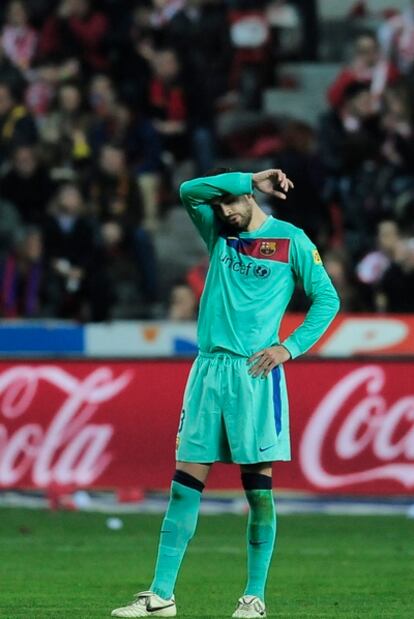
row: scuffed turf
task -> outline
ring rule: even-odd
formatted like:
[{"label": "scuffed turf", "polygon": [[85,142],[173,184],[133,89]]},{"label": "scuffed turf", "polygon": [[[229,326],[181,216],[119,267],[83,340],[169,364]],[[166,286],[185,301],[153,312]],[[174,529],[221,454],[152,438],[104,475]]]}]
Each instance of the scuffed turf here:
[{"label": "scuffed turf", "polygon": [[[106,528],[107,515],[79,513],[51,513],[38,511],[2,509],[0,513],[0,617],[8,619],[104,618],[110,616],[110,610],[129,601],[133,593],[147,588],[151,580],[161,516],[123,515],[124,528],[116,532]],[[331,619],[337,617],[349,619],[381,618],[410,619],[414,618],[414,522],[401,517],[373,517],[303,515],[279,517],[277,550],[271,571],[267,594],[268,616],[297,619],[311,617]],[[245,582],[245,518],[238,516],[203,516],[184,563],[176,592],[179,617],[230,617]]]}]

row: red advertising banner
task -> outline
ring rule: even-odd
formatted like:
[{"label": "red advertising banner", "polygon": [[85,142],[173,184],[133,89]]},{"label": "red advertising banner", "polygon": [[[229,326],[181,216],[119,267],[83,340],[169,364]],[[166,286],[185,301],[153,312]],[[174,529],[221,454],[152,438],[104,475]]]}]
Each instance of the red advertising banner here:
[{"label": "red advertising banner", "polygon": [[[174,468],[174,449],[183,391],[190,365],[188,361],[146,361],[125,362],[68,361],[0,363],[0,488],[46,488],[55,484],[91,488],[168,488]],[[409,362],[373,362],[328,361],[295,361],[286,365],[290,400],[293,462],[276,464],[274,468],[276,488],[332,494],[414,494],[414,364]],[[216,465],[209,480],[208,488],[240,488],[238,466]]]}]

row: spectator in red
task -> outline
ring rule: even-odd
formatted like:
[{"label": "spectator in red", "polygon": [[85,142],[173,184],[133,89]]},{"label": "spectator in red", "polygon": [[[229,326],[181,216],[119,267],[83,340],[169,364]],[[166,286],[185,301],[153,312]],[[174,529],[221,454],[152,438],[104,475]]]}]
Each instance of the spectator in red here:
[{"label": "spectator in red", "polygon": [[395,62],[402,73],[408,72],[414,63],[414,1],[411,0],[404,11],[394,16],[383,24],[379,31],[379,39],[383,51],[386,57],[391,59]]},{"label": "spectator in red", "polygon": [[58,58],[76,57],[80,59],[84,69],[88,72],[105,70],[107,66],[107,60],[104,51],[104,42],[109,26],[106,16],[93,8],[90,0],[62,0],[59,5],[56,14],[51,16],[45,23],[41,36],[39,47],[41,56],[45,57],[52,55]]},{"label": "spectator in red", "polygon": [[162,138],[164,149],[170,152],[177,159],[184,159],[188,154],[187,131],[187,108],[184,90],[180,77],[181,67],[176,53],[173,48],[157,50],[152,63],[153,67],[153,77],[150,83],[149,102],[153,125]]},{"label": "spectator in red", "polygon": [[209,262],[207,257],[200,262],[195,265],[189,269],[186,275],[186,282],[193,292],[199,304],[201,297],[204,288],[206,276],[208,270]]},{"label": "spectator in red", "polygon": [[37,33],[29,24],[27,9],[25,3],[21,0],[12,0],[9,4],[7,10],[5,23],[3,27],[2,34],[3,47],[5,54],[15,66],[24,71],[30,67],[36,51],[38,39]]},{"label": "spectator in red", "polygon": [[352,83],[357,82],[365,84],[369,86],[372,97],[378,103],[387,85],[394,82],[398,77],[399,74],[397,69],[389,60],[382,57],[380,48],[375,34],[367,32],[359,35],[355,42],[353,59],[349,66],[345,67],[339,74],[334,82],[328,90],[328,98],[329,102],[334,108],[338,108],[343,104],[346,88]]}]

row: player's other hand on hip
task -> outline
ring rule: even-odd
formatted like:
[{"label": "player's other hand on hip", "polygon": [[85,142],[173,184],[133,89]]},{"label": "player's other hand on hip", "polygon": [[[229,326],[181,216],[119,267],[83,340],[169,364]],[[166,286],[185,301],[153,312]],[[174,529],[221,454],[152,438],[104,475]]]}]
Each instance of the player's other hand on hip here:
[{"label": "player's other hand on hip", "polygon": [[248,364],[252,364],[247,372],[254,377],[260,376],[265,379],[271,371],[280,364],[285,362],[291,358],[289,351],[283,345],[277,345],[272,347],[266,348],[256,353],[249,358],[247,362]]},{"label": "player's other hand on hip", "polygon": [[284,200],[288,191],[294,187],[293,183],[281,169],[269,169],[264,171],[253,174],[253,183],[254,187],[263,193],[277,197]]}]

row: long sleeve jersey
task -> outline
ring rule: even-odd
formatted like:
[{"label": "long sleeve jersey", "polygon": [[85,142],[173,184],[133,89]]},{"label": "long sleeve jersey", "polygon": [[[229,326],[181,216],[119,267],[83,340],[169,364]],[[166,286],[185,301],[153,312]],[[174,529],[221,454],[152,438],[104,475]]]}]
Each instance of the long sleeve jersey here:
[{"label": "long sleeve jersey", "polygon": [[253,193],[252,174],[235,172],[190,180],[181,185],[180,194],[183,204],[206,244],[210,255],[210,264],[200,304],[198,324],[198,340],[200,351],[209,353],[223,351],[247,357],[260,350],[280,343],[278,332],[281,322],[298,280],[302,283],[306,294],[311,300],[311,306],[302,324],[282,343],[294,358],[302,354],[315,344],[327,328],[339,309],[339,299],[334,287],[323,265],[315,246],[302,230],[288,223],[269,216],[260,227],[254,230],[229,234],[228,230],[215,215],[210,205],[211,200],[225,194],[241,195]]}]

